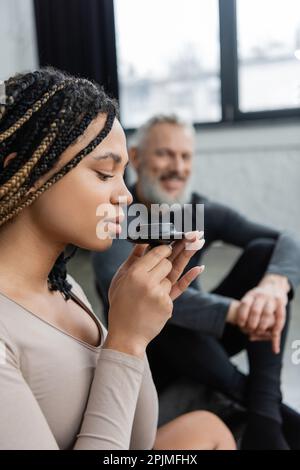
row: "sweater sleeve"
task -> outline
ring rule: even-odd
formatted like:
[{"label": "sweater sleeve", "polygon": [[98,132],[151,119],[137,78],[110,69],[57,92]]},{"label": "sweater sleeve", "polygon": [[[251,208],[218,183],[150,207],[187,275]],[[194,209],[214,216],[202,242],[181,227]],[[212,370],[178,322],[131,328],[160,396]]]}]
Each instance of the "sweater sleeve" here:
[{"label": "sweater sleeve", "polygon": [[110,349],[102,349],[98,362],[95,373],[86,410],[80,432],[77,437],[74,449],[81,449],[98,450],[102,449],[111,450],[123,449],[128,450],[130,446],[130,439],[137,402],[142,380],[144,367],[144,359],[133,356]]},{"label": "sweater sleeve", "polygon": [[[129,449],[131,433],[137,402],[146,360],[117,351],[108,349],[102,349],[96,366],[87,404],[79,432],[74,443],[73,449],[89,450],[94,449]],[[60,450],[37,400],[25,380],[20,369],[19,353],[4,326],[0,322],[0,437],[0,449],[7,450]]]},{"label": "sweater sleeve", "polygon": [[0,324],[0,348],[1,352],[0,367],[0,437],[0,450],[58,450],[58,446],[37,401],[33,395],[23,376],[19,367],[19,356],[18,351],[11,340],[3,325]]}]

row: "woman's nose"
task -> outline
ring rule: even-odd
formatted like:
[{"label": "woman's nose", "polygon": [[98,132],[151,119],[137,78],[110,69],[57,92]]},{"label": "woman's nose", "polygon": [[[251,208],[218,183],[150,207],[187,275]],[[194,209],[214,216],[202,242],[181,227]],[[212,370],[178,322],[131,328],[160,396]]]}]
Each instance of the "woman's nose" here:
[{"label": "woman's nose", "polygon": [[132,203],[133,199],[133,198],[130,192],[126,186],[125,183],[122,183],[121,189],[120,187],[119,190],[114,192],[114,193],[112,196],[112,202],[115,203],[122,205],[129,205]]},{"label": "woman's nose", "polygon": [[127,201],[127,205],[128,205],[132,204],[133,200],[132,194],[130,192],[127,188],[126,186],[126,193]]}]

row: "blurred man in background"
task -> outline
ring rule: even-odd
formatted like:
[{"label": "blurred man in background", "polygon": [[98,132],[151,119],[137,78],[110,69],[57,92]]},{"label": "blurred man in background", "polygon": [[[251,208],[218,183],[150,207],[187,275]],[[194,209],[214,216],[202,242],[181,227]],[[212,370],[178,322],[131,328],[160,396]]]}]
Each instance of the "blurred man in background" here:
[{"label": "blurred man in background", "polygon": [[[134,143],[129,150],[131,162],[136,171],[138,179],[135,185],[129,188],[133,196],[133,203],[144,203],[149,210],[152,204],[192,203],[195,212],[197,204],[204,204],[205,222],[205,246],[192,259],[187,269],[200,264],[200,259],[212,243],[218,240],[242,248],[242,254],[223,280],[212,292],[204,292],[196,280],[175,303],[172,317],[160,334],[149,345],[147,352],[154,380],[159,394],[171,383],[182,377],[187,377],[200,384],[204,384],[222,392],[247,409],[247,423],[241,445],[242,449],[279,449],[300,448],[300,416],[282,403],[280,384],[283,354],[287,333],[291,301],[300,279],[300,243],[294,236],[253,222],[231,208],[208,199],[204,196],[191,190],[191,178],[195,148],[195,129],[175,116],[158,115],[152,118],[139,129],[134,137]],[[119,266],[127,257],[132,245],[126,240],[115,240],[111,251],[93,254],[93,263],[98,287],[106,314],[108,310],[107,293],[111,279]],[[249,363],[249,375],[243,375],[231,362],[230,357],[246,349]],[[193,221],[197,218],[194,212]]]}]

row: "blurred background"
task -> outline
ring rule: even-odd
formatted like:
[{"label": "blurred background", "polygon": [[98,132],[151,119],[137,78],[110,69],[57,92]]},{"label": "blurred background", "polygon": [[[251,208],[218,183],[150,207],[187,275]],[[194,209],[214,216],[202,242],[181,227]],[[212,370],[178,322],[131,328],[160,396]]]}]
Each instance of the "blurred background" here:
[{"label": "blurred background", "polygon": [[[120,101],[121,121],[128,135],[148,118],[158,112],[174,112],[194,123],[197,130],[197,146],[193,184],[198,192],[236,208],[252,219],[275,227],[300,232],[300,0],[0,0],[0,80],[4,80],[15,73],[31,70],[43,65],[52,65],[75,74],[93,79],[104,85],[106,91]],[[300,300],[298,291],[286,352],[283,379],[284,393],[287,400],[300,410],[300,365],[291,364],[292,341],[300,338]],[[206,262],[207,270],[202,280],[207,289],[213,286],[239,254],[237,250],[227,246],[214,245],[208,254]],[[70,271],[83,286],[96,312],[101,316],[101,307],[95,291],[88,253],[80,251],[70,263]],[[235,359],[242,368],[246,368],[245,357],[241,355]],[[130,171],[127,176],[128,181],[135,177]]]}]

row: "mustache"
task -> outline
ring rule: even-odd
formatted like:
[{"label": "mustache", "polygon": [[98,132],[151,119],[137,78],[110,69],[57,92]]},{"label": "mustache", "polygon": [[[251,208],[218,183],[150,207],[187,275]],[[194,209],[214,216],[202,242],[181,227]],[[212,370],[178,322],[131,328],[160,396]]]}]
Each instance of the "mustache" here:
[{"label": "mustache", "polygon": [[165,174],[160,177],[161,180],[170,179],[176,179],[180,181],[184,181],[187,179],[176,172],[170,172],[166,174]]}]

